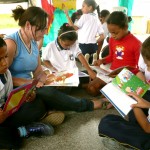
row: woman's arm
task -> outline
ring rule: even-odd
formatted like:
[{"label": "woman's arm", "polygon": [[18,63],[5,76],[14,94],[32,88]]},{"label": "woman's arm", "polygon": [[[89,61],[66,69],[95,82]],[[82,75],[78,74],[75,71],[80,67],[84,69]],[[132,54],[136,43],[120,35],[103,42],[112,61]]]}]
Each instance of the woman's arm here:
[{"label": "woman's arm", "polygon": [[93,79],[96,77],[96,74],[90,67],[82,53],[81,52],[78,56],[78,58],[82,64],[86,69],[88,73],[92,80]]},{"label": "woman's arm", "polygon": [[38,60],[38,65],[36,69],[33,73],[33,77],[35,78],[39,78],[40,76],[39,84],[38,82],[37,87],[40,87],[44,85],[46,81],[46,76],[47,76],[45,72],[43,70],[41,64],[41,60],[39,55]]},{"label": "woman's arm", "polygon": [[[17,47],[15,42],[14,41],[10,39],[6,39],[5,41],[7,45],[8,55],[8,66],[10,66],[13,62],[13,60],[15,56],[17,51],[16,52]],[[29,80],[22,78],[18,78],[14,77],[12,78],[13,80],[13,86],[20,86],[27,83],[31,83],[32,81],[33,80]]]},{"label": "woman's arm", "polygon": [[20,78],[12,77],[13,81],[13,86],[17,87],[22,85],[25,84],[30,83],[34,80],[30,79]]}]

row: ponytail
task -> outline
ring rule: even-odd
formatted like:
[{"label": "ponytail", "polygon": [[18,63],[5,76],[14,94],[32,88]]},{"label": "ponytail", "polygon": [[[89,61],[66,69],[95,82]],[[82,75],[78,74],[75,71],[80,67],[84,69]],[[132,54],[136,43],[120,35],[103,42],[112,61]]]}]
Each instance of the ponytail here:
[{"label": "ponytail", "polygon": [[99,18],[100,16],[100,9],[99,4],[96,8],[98,16]]}]

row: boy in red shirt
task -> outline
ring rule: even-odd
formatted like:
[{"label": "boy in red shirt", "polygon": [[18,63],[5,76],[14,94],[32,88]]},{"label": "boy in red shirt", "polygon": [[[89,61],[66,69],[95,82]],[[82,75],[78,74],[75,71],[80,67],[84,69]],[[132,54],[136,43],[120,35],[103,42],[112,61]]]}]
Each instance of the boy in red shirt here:
[{"label": "boy in red shirt", "polygon": [[[107,20],[107,25],[109,32],[111,35],[109,42],[109,55],[105,57],[94,62],[95,67],[96,66],[100,66],[102,64],[107,64],[111,63],[110,70],[111,71],[121,67],[129,66],[133,69],[131,70],[135,75],[138,71],[138,67],[137,66],[140,53],[141,46],[141,42],[132,34],[128,31],[128,18],[123,12],[119,11],[113,11],[109,16]],[[100,73],[98,73],[96,78],[88,85],[87,89],[89,93],[95,96],[100,93],[100,88],[110,81],[112,81],[112,78],[109,76],[104,75]]]}]

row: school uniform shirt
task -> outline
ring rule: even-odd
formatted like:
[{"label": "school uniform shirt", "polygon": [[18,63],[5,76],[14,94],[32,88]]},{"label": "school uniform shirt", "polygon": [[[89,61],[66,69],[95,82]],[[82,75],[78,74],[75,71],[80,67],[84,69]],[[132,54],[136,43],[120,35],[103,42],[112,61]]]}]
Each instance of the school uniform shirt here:
[{"label": "school uniform shirt", "polygon": [[138,61],[139,70],[144,73],[144,75],[148,83],[150,83],[150,73],[147,69],[147,67],[145,63],[144,62],[142,55],[140,53],[139,63]]},{"label": "school uniform shirt", "polygon": [[6,70],[8,71],[4,74],[1,74],[0,81],[0,107],[4,104],[6,99],[8,95],[11,91],[13,88],[12,78],[11,74],[9,70]]},{"label": "school uniform shirt", "polygon": [[97,14],[91,13],[87,13],[89,14],[83,14],[80,18],[76,24],[76,25],[79,29],[78,30],[78,42],[82,44],[85,44],[96,43],[96,35],[99,35],[104,33],[102,26],[100,21],[96,15]]},{"label": "school uniform shirt", "polygon": [[104,31],[104,36],[105,38],[110,36],[109,33],[107,26],[107,23],[105,21],[102,25],[102,27]]},{"label": "school uniform shirt", "polygon": [[46,61],[50,61],[50,62],[52,65],[54,67],[59,71],[67,70],[75,68],[77,68],[75,58],[77,58],[79,54],[81,54],[82,53],[77,43],[77,42],[73,44],[70,48],[66,50],[61,47],[57,42],[57,40],[54,41],[48,44],[42,54],[42,59]]},{"label": "school uniform shirt", "polygon": [[[120,67],[127,66],[131,66],[136,67],[138,66],[138,62],[140,53],[141,43],[134,35],[129,32],[126,36],[119,40],[116,40],[111,37],[110,36],[109,45],[109,54],[104,60],[104,64],[107,63],[105,64],[111,63],[110,69],[112,70],[116,69]],[[138,71],[138,69],[134,69],[133,72],[135,75]]]}]

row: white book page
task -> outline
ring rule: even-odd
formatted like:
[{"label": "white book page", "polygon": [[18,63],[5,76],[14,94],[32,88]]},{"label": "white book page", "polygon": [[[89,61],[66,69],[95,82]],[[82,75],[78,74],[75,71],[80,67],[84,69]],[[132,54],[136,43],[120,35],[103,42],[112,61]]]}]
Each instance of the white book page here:
[{"label": "white book page", "polygon": [[79,75],[78,73],[79,77],[89,77],[89,75],[81,71],[79,71]]},{"label": "white book page", "polygon": [[[79,82],[78,69],[76,68],[77,69],[68,70],[54,73],[54,74],[55,75],[48,78],[47,76],[47,79],[50,79],[51,82],[48,84],[43,85],[46,86],[76,86],[76,88],[79,84]],[[72,74],[71,76],[66,78],[66,75],[64,74],[68,74],[66,73]],[[66,79],[61,78],[64,76],[65,78]],[[56,80],[58,79],[60,78],[60,80]]]},{"label": "white book page", "polygon": [[[107,97],[114,106],[115,108],[115,106],[119,108],[124,114],[125,115],[127,115],[132,108],[131,109],[131,105],[137,103],[134,99],[130,97],[119,89],[120,88],[116,86],[111,83],[108,84],[101,89],[101,90]],[[117,110],[119,111],[118,108]]]},{"label": "white book page", "polygon": [[110,72],[106,70],[105,70],[102,68],[98,66],[89,66],[98,73],[100,73],[104,75],[108,75]]}]

